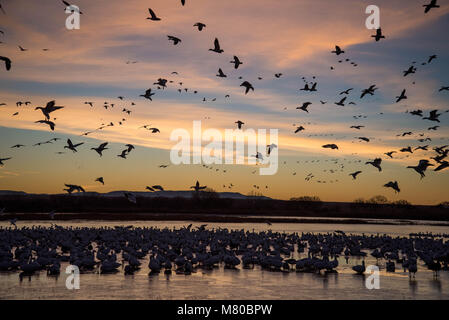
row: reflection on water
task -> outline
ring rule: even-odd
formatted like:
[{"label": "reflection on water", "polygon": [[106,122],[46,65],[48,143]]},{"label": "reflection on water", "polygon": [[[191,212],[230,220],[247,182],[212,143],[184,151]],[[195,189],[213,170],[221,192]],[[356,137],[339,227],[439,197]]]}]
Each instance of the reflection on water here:
[{"label": "reflection on water", "polygon": [[[81,290],[68,290],[65,285],[66,277],[64,271],[68,263],[62,263],[61,276],[47,276],[44,271],[30,277],[25,277],[20,281],[18,272],[10,272],[0,273],[0,299],[7,299],[410,299],[449,299],[449,272],[441,271],[439,279],[435,280],[431,272],[420,263],[416,279],[409,279],[408,273],[402,271],[401,264],[396,264],[396,273],[386,273],[383,260],[380,264],[380,290],[368,290],[365,286],[365,276],[354,274],[350,267],[360,263],[360,259],[352,257],[346,262],[344,257],[339,258],[338,273],[330,274],[299,273],[293,272],[273,272],[262,270],[257,266],[252,270],[239,268],[235,270],[220,268],[212,270],[198,269],[189,276],[176,274],[166,275],[162,274],[148,276],[148,255],[142,262],[142,268],[133,275],[125,276],[122,269],[116,274],[99,274],[95,271],[81,274]],[[274,231],[297,232],[318,232],[323,233],[341,230],[347,233],[374,233],[406,236],[410,233],[418,232],[449,233],[448,227],[429,226],[318,224],[274,224],[270,226],[264,224],[224,223],[209,223],[207,228],[217,228],[242,229],[260,231],[269,228]],[[185,226],[191,222],[158,222],[128,221],[114,222],[92,221],[57,222],[61,226],[84,226],[93,227],[126,225],[177,228]],[[18,227],[35,225],[50,226],[51,221],[18,222]],[[376,259],[368,255],[366,264],[376,264]],[[0,226],[8,226],[6,222],[1,222]]]}]

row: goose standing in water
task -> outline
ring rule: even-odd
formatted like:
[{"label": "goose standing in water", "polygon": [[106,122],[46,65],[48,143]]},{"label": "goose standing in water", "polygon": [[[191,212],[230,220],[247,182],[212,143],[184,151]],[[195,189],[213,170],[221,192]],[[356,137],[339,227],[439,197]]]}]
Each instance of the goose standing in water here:
[{"label": "goose standing in water", "polygon": [[360,265],[356,265],[352,267],[352,270],[356,272],[356,273],[361,275],[362,274],[364,273],[366,269],[365,266],[365,262],[366,261],[362,260],[362,264]]}]

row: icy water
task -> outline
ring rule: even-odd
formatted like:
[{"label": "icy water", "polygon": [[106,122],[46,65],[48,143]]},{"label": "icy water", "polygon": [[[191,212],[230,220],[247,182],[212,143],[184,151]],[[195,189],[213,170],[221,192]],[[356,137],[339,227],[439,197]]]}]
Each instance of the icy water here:
[{"label": "icy water", "polygon": [[[198,269],[189,276],[174,273],[169,276],[162,274],[148,276],[148,257],[142,261],[142,269],[131,276],[125,276],[122,270],[115,274],[100,275],[96,272],[80,274],[80,290],[68,290],[65,285],[67,275],[63,272],[68,264],[63,262],[60,277],[47,276],[45,272],[24,278],[20,281],[19,272],[8,272],[0,273],[0,299],[190,299],[323,299],[449,299],[449,272],[445,271],[440,272],[439,279],[435,280],[432,273],[419,262],[418,271],[414,280],[410,280],[408,274],[403,271],[397,263],[396,273],[386,273],[383,260],[379,265],[380,269],[380,290],[368,290],[365,286],[365,276],[355,275],[351,269],[353,265],[361,263],[359,259],[351,258],[347,262],[344,257],[339,258],[338,274],[319,274],[288,272],[270,272],[256,267],[251,270],[239,268],[232,270],[221,268],[210,270]],[[217,228],[240,229],[260,231],[269,229],[286,233],[301,232],[325,233],[341,230],[347,233],[362,234],[376,233],[397,236],[406,236],[415,232],[449,233],[449,227],[425,225],[316,224],[274,224],[270,226],[266,224],[232,223],[208,223],[207,228]],[[71,221],[58,223],[56,225],[78,227],[127,226],[132,225],[138,227],[179,228],[191,223],[187,221],[172,222],[120,221]],[[18,227],[37,225],[50,227],[51,221],[28,221],[17,223]],[[376,264],[376,260],[368,254],[366,265]],[[8,226],[7,222],[0,222],[0,227]],[[193,223],[194,228],[201,223]]]}]

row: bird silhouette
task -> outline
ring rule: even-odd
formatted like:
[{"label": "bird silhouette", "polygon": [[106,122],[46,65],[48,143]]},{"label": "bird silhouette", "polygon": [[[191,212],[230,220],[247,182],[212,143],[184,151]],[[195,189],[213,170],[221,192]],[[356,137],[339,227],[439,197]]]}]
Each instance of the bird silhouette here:
[{"label": "bird silhouette", "polygon": [[178,38],[173,36],[167,35],[169,36],[167,36],[170,41],[173,41],[173,44],[176,45],[181,42],[181,39]]},{"label": "bird silhouette", "polygon": [[83,192],[84,194],[85,190],[82,186],[69,184],[65,184],[65,187],[66,185],[67,189],[62,189],[68,192],[70,194],[74,192],[75,191],[79,192]]},{"label": "bird silhouette", "polygon": [[335,144],[326,144],[321,147],[323,148],[338,149],[339,149],[337,145]]},{"label": "bird silhouette", "polygon": [[337,44],[335,47],[335,51],[331,51],[331,53],[335,53],[337,56],[343,53],[345,53],[345,51],[341,50],[341,49]]},{"label": "bird silhouette", "polygon": [[13,158],[9,157],[7,158],[0,158],[0,166],[3,166],[4,165],[3,161],[6,161],[11,159]]},{"label": "bird silhouette", "polygon": [[436,4],[437,2],[437,0],[430,0],[432,1],[428,4],[423,5],[423,7],[425,7],[424,13],[428,13],[432,8],[439,8],[440,6]]},{"label": "bird silhouette", "polygon": [[12,63],[10,59],[6,57],[2,56],[0,56],[0,61],[3,61],[5,63],[5,67],[8,72],[11,68],[11,65]]},{"label": "bird silhouette", "polygon": [[204,23],[198,22],[193,25],[198,28],[198,31],[202,31],[206,26]]},{"label": "bird silhouette", "polygon": [[383,35],[382,34],[381,28],[377,28],[379,29],[376,29],[376,34],[371,36],[371,37],[375,38],[375,40],[376,42],[380,40],[381,39],[385,39],[385,36]]},{"label": "bird silhouette", "polygon": [[416,72],[416,68],[414,66],[410,66],[407,70],[403,71],[404,75],[404,77],[410,74],[412,74]]},{"label": "bird silhouette", "polygon": [[311,102],[304,102],[301,107],[297,107],[296,109],[302,110],[308,113],[308,106],[312,104]]},{"label": "bird silhouette", "polygon": [[299,128],[298,126],[294,132],[295,133],[297,133],[306,129],[302,126],[299,126]]},{"label": "bird silhouette", "polygon": [[377,87],[376,89],[376,85],[371,85],[369,88],[365,89],[362,90],[362,93],[360,97],[361,99],[367,94],[374,95],[374,91],[378,89]]},{"label": "bird silhouette", "polygon": [[341,106],[345,106],[345,105],[344,103],[347,97],[343,97],[340,101],[336,102],[334,102],[335,104]]},{"label": "bird silhouette", "polygon": [[429,116],[427,117],[423,117],[423,119],[426,119],[432,121],[440,122],[441,121],[437,118],[442,114],[437,114],[438,110],[433,110],[429,112]]},{"label": "bird silhouette", "polygon": [[353,88],[349,88],[349,89],[343,91],[338,94],[340,95],[344,94],[348,95],[349,94],[352,89],[353,91]]},{"label": "bird silhouette", "polygon": [[247,81],[244,81],[240,86],[246,87],[245,88],[245,93],[246,95],[249,91],[250,90],[254,91],[254,86],[253,88],[252,84]]},{"label": "bird silhouette", "polygon": [[239,120],[235,122],[237,124],[238,128],[238,129],[242,129],[242,125],[245,123]]},{"label": "bird silhouette", "polygon": [[223,50],[222,50],[220,46],[219,41],[217,38],[215,38],[214,43],[214,47],[213,49],[209,49],[209,51],[214,51],[212,52],[221,53],[225,51]]},{"label": "bird silhouette", "polygon": [[158,21],[162,20],[160,18],[156,16],[155,12],[150,8],[148,9],[149,11],[150,17],[148,17],[145,19],[154,21]]},{"label": "bird silhouette", "polygon": [[393,153],[396,153],[396,151],[392,151],[384,153],[386,155],[390,158],[394,158],[392,156]]},{"label": "bird silhouette", "polygon": [[358,171],[348,174],[353,177],[353,180],[355,180],[357,176],[361,173],[363,172],[361,171]]},{"label": "bird silhouette", "polygon": [[423,113],[423,111],[418,109],[419,110],[414,110],[409,113],[412,115],[414,115],[422,117]]},{"label": "bird silhouette", "polygon": [[91,150],[95,150],[100,156],[101,158],[103,151],[109,149],[105,147],[108,145],[108,142],[104,142],[106,143],[99,144],[101,145],[96,148],[91,148]]},{"label": "bird silhouette", "polygon": [[151,102],[152,100],[152,96],[156,93],[153,93],[151,88],[150,88],[144,92],[146,93],[142,95],[140,95],[140,96],[150,100]]},{"label": "bird silhouette", "polygon": [[443,161],[439,164],[440,165],[433,170],[435,171],[439,171],[449,167],[449,162],[447,161]]},{"label": "bird silhouette", "polygon": [[229,62],[234,64],[234,68],[237,69],[238,69],[239,65],[243,64],[236,55],[235,57],[234,55],[234,60],[233,60]]},{"label": "bird silhouette", "polygon": [[130,144],[126,144],[125,146],[127,147],[127,152],[129,153],[134,149],[135,149],[134,145]]},{"label": "bird silhouette", "polygon": [[382,161],[382,159],[380,158],[376,158],[372,161],[368,161],[364,164],[370,164],[378,169],[379,172],[383,170],[382,169],[380,165],[381,165]]},{"label": "bird silhouette", "polygon": [[73,152],[77,152],[76,148],[84,144],[84,142],[76,144],[73,144],[71,140],[69,139],[67,139],[67,146],[64,146],[64,149],[66,149],[66,148],[73,151]]},{"label": "bird silhouette", "polygon": [[403,90],[400,95],[401,96],[396,96],[397,99],[396,102],[397,103],[404,99],[407,99],[407,96],[405,95],[406,89],[403,89]]},{"label": "bird silhouette", "polygon": [[429,160],[420,160],[417,166],[407,166],[407,168],[411,168],[415,170],[416,172],[420,174],[421,178],[421,179],[425,177],[425,173],[424,173],[429,166],[433,166],[433,164],[431,164],[430,165]]},{"label": "bird silhouette", "polygon": [[385,184],[384,183],[384,187],[391,188],[397,193],[401,192],[400,191],[400,187],[399,189],[398,182],[396,181],[391,181],[389,182]]},{"label": "bird silhouette", "polygon": [[227,77],[223,72],[221,68],[219,68],[218,73],[216,76],[219,77]]},{"label": "bird silhouette", "polygon": [[51,119],[50,118],[50,113],[51,113],[57,110],[64,108],[63,106],[55,106],[55,101],[53,100],[47,103],[45,108],[43,107],[36,107],[35,110],[41,110],[47,120]]},{"label": "bird silhouette", "polygon": [[273,149],[278,147],[277,146],[277,145],[273,143],[269,145],[267,145],[267,154],[270,155]]},{"label": "bird silhouette", "polygon": [[190,188],[193,188],[196,192],[200,192],[199,191],[207,188],[207,186],[200,186],[199,180],[198,182],[197,180],[195,186],[191,186]]},{"label": "bird silhouette", "polygon": [[99,182],[103,185],[104,185],[104,181],[103,177],[98,177],[95,181],[95,182]]}]

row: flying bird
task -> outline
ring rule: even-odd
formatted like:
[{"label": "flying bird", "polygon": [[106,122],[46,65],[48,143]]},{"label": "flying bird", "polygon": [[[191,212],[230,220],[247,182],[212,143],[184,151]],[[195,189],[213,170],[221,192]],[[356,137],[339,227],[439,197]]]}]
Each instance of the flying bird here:
[{"label": "flying bird", "polygon": [[63,189],[63,190],[68,192],[68,194],[70,194],[75,191],[79,192],[83,192],[84,194],[85,190],[82,186],[69,184],[65,184],[65,185],[67,188],[68,189]]},{"label": "flying bird", "polygon": [[439,171],[449,167],[449,162],[447,161],[442,161],[438,167],[433,170],[435,171]]},{"label": "flying bird", "polygon": [[331,51],[331,53],[335,53],[337,56],[343,53],[345,53],[345,51],[341,50],[341,49],[337,44],[335,47],[335,51]]},{"label": "flying bird", "polygon": [[380,158],[376,158],[372,161],[369,161],[364,164],[370,164],[377,168],[379,172],[383,170],[382,169],[380,165],[381,165],[382,161],[382,159]]},{"label": "flying bird", "polygon": [[431,164],[430,165],[429,160],[420,160],[417,166],[407,166],[407,168],[411,168],[415,170],[416,172],[420,174],[421,178],[421,179],[426,176],[425,175],[424,173],[429,166],[433,166],[433,164]]},{"label": "flying bird", "polygon": [[13,158],[9,157],[7,158],[0,158],[0,166],[3,166],[4,165],[3,161],[6,161],[11,159]]},{"label": "flying bird", "polygon": [[99,144],[101,145],[96,148],[91,148],[91,150],[95,150],[100,156],[101,158],[103,151],[109,149],[105,147],[108,145],[108,142],[104,142],[106,143]]},{"label": "flying bird", "polygon": [[147,17],[146,19],[154,21],[158,21],[162,20],[160,18],[156,16],[155,12],[150,8],[148,9],[149,11],[150,17]]},{"label": "flying bird", "polygon": [[335,104],[341,106],[345,106],[345,104],[344,103],[347,97],[343,97],[339,102],[334,102]]},{"label": "flying bird", "polygon": [[396,153],[396,151],[392,151],[384,153],[386,155],[390,158],[394,158],[392,156],[393,153]]},{"label": "flying bird", "polygon": [[223,72],[221,68],[219,68],[218,73],[216,76],[219,77],[227,77]]},{"label": "flying bird", "polygon": [[198,22],[193,25],[198,28],[198,31],[202,31],[205,26],[206,28],[206,25],[204,23]]},{"label": "flying bird", "polygon": [[436,4],[437,2],[437,0],[430,0],[432,1],[428,4],[423,5],[424,8],[425,6],[425,10],[424,13],[428,13],[432,8],[439,8],[440,6]]},{"label": "flying bird", "polygon": [[440,122],[438,118],[441,114],[437,114],[438,110],[433,110],[429,112],[429,116],[427,117],[423,117],[423,119],[426,119],[432,121]]},{"label": "flying bird", "polygon": [[307,111],[308,106],[312,104],[311,102],[304,102],[302,106],[300,107],[295,108],[301,110],[302,110],[308,113],[308,109]]},{"label": "flying bird", "polygon": [[297,129],[293,132],[296,133],[297,133],[306,129],[302,126],[301,126],[297,127]]},{"label": "flying bird", "polygon": [[73,151],[73,152],[77,152],[76,148],[84,144],[84,142],[80,143],[74,145],[70,139],[67,139],[67,146],[64,146],[64,149],[66,149],[66,148]]},{"label": "flying bird", "polygon": [[235,122],[237,124],[238,128],[238,129],[242,129],[242,125],[245,123],[239,120]]},{"label": "flying bird", "polygon": [[338,94],[340,95],[344,94],[348,95],[351,90],[353,90],[353,88],[349,88],[349,89],[343,91]]},{"label": "flying bird", "polygon": [[348,174],[353,177],[353,180],[355,180],[357,176],[361,173],[363,172],[361,171],[358,171]]},{"label": "flying bird", "polygon": [[321,147],[323,148],[338,149],[338,146],[335,144],[326,144]]},{"label": "flying bird", "polygon": [[243,64],[242,63],[237,56],[234,56],[234,60],[229,62],[234,64],[234,68],[237,69],[238,69],[239,65]]},{"label": "flying bird", "polygon": [[215,38],[214,43],[214,47],[213,49],[209,49],[209,51],[214,51],[212,52],[221,53],[225,51],[221,49],[220,46],[219,42],[217,38]]},{"label": "flying bird", "polygon": [[35,123],[40,123],[47,124],[50,128],[53,132],[54,131],[55,125],[55,123],[51,121],[47,120],[38,120],[40,121],[35,121]]},{"label": "flying bird", "polygon": [[173,41],[173,44],[176,45],[181,42],[181,39],[178,38],[173,36],[167,35],[169,36],[167,36],[170,41]]},{"label": "flying bird", "polygon": [[11,68],[11,65],[12,63],[10,59],[6,57],[2,56],[0,56],[0,61],[3,61],[5,63],[5,67],[8,72]]},{"label": "flying bird", "polygon": [[404,76],[404,77],[408,75],[408,74],[412,74],[416,72],[416,68],[414,66],[410,66],[409,69],[408,69],[404,71],[403,70]]},{"label": "flying bird", "polygon": [[[129,153],[134,149],[136,148],[131,144],[127,144],[125,145],[127,148],[127,152]],[[151,127],[150,129],[152,129]]]},{"label": "flying bird", "polygon": [[279,147],[275,144],[273,143],[269,145],[267,145],[267,154],[270,155],[272,150],[274,150],[272,149]]},{"label": "flying bird", "polygon": [[99,182],[103,185],[104,185],[104,181],[103,177],[98,177],[95,181],[95,182]]},{"label": "flying bird", "polygon": [[196,186],[192,186],[189,188],[193,188],[196,192],[200,192],[199,191],[207,188],[207,186],[200,186],[200,184],[198,180],[195,185]]},{"label": "flying bird", "polygon": [[367,94],[374,95],[374,91],[378,89],[375,84],[373,86],[372,84],[369,88],[365,89],[362,90],[362,93],[360,97],[361,99]]},{"label": "flying bird", "polygon": [[152,96],[156,93],[152,93],[152,89],[150,88],[144,92],[146,93],[142,95],[140,95],[140,96],[150,100],[151,102],[152,100]]},{"label": "flying bird", "polygon": [[253,88],[252,84],[247,81],[244,81],[240,86],[246,87],[245,88],[245,93],[246,95],[249,91],[250,90],[254,91],[254,86]]},{"label": "flying bird", "polygon": [[379,29],[376,29],[376,34],[371,36],[371,37],[375,38],[375,40],[376,42],[380,40],[381,39],[385,39],[385,36],[383,35],[382,34],[381,28],[377,28]]},{"label": "flying bird", "polygon": [[384,183],[384,187],[391,188],[397,193],[401,192],[400,191],[400,187],[399,189],[398,182],[396,181],[391,181],[389,182],[385,184]]},{"label": "flying bird", "polygon": [[64,108],[63,106],[55,106],[55,100],[52,100],[46,104],[46,107],[36,107],[35,110],[41,110],[47,120],[51,119],[50,118],[50,113],[51,113],[57,110]]},{"label": "flying bird", "polygon": [[122,158],[125,159],[126,159],[126,157],[128,150],[126,149],[122,151],[121,154],[117,155],[117,156]]},{"label": "flying bird", "polygon": [[396,96],[397,99],[396,102],[397,103],[404,99],[407,99],[407,96],[405,95],[406,89],[403,89],[403,90],[400,95],[401,96]]}]

